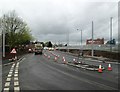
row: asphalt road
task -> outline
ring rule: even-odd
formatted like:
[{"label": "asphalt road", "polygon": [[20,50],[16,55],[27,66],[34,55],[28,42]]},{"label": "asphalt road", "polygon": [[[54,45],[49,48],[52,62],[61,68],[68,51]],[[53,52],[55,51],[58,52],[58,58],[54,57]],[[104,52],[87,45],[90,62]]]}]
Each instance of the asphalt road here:
[{"label": "asphalt road", "polygon": [[[53,51],[51,52],[60,56],[56,63],[54,60],[54,56],[48,51],[43,52],[48,56],[50,56],[50,58],[49,58],[43,55],[35,55],[32,53],[24,56],[22,60],[13,64],[7,66],[3,66],[3,89],[8,90],[50,90],[118,90],[118,65],[113,64],[113,71],[109,71],[105,70],[103,73],[99,73],[96,71],[90,71],[79,68],[73,67],[62,63],[62,56],[63,56],[67,59],[65,60],[71,61],[74,57],[70,55],[68,55],[64,53]],[[91,60],[86,60],[86,62],[91,61],[89,62],[93,62]],[[94,62],[93,63],[97,64],[101,62],[99,62]],[[104,66],[107,64],[103,64]],[[10,78],[11,80],[7,79]],[[11,74],[11,76],[8,75]],[[114,72],[115,71],[117,72]]]}]

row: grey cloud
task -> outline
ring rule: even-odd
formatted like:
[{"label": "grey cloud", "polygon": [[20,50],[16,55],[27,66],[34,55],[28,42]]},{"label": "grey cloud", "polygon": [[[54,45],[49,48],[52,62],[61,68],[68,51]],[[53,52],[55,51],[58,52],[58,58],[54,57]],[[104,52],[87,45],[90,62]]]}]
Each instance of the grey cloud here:
[{"label": "grey cloud", "polygon": [[[98,37],[102,38],[103,36],[107,41],[109,38],[109,22],[111,15],[113,18],[114,25],[113,30],[114,30],[113,37],[115,37],[117,39],[118,28],[117,21],[117,14],[118,16],[117,9],[117,2],[80,2],[80,0],[58,0],[60,1],[54,0],[45,0],[33,1],[35,0],[29,1],[26,0],[22,1],[16,1],[12,4],[5,4],[9,7],[0,7],[2,10],[3,11],[8,11],[10,7],[15,10],[18,14],[20,16],[27,22],[30,27],[32,31],[33,36],[35,36],[35,38],[41,41],[52,40],[50,41],[56,42],[60,41],[61,42],[66,42],[67,40],[67,35],[69,31],[70,37],[70,42],[73,43],[79,43],[80,39],[80,31],[82,28],[83,32],[83,37],[84,43],[87,39],[91,38],[91,21],[94,21],[94,38],[98,38]],[[75,29],[79,29],[78,31]],[[4,6],[5,2],[3,5]],[[1,3],[0,6],[2,5]]]}]

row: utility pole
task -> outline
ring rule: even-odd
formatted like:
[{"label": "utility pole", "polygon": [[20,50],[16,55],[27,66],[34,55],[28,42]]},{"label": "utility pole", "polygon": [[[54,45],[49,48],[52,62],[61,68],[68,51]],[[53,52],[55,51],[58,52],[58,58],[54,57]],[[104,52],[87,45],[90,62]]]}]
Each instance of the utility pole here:
[{"label": "utility pole", "polygon": [[112,52],[112,20],[113,18],[111,16],[110,21],[110,52]]},{"label": "utility pole", "polygon": [[91,53],[93,58],[94,54],[93,45],[93,29],[94,31],[93,26],[93,20],[92,22],[92,50]]}]

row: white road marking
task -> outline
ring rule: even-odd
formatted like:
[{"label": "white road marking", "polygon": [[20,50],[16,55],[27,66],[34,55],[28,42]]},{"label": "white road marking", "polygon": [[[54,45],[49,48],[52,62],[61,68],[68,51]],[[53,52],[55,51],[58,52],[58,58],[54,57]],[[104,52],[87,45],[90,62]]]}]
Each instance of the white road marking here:
[{"label": "white road marking", "polygon": [[18,87],[14,87],[14,91],[19,91],[21,89]]},{"label": "white road marking", "polygon": [[19,65],[19,62],[16,64]]},{"label": "white road marking", "polygon": [[10,70],[13,70],[14,68],[12,66]]},{"label": "white road marking", "polygon": [[17,69],[19,66],[16,66]]},{"label": "white road marking", "polygon": [[[19,62],[16,63],[18,64],[13,63],[13,65],[12,65],[6,80],[4,89],[2,90],[6,92],[8,91],[9,92],[10,88],[10,84],[12,79],[11,78],[13,75],[12,75],[14,70],[15,70],[14,74],[14,92],[19,92],[20,88],[19,86],[18,75],[18,71],[20,62],[20,60],[18,60]],[[24,57],[21,61],[26,59]],[[10,64],[11,64],[11,63],[10,62]],[[7,64],[6,63],[6,65],[7,65]],[[16,65],[16,66],[15,67],[15,65]]]},{"label": "white road marking", "polygon": [[18,75],[19,74],[14,74],[14,77],[17,77]]},{"label": "white road marking", "polygon": [[17,82],[14,82],[14,86],[18,86],[19,84],[18,80]]},{"label": "white road marking", "polygon": [[8,73],[8,77],[11,77],[13,75],[9,74]]},{"label": "white road marking", "polygon": [[14,68],[14,65],[12,65],[12,68]]},{"label": "white road marking", "polygon": [[11,81],[11,78],[7,78],[6,81]]},{"label": "white road marking", "polygon": [[14,68],[18,70],[18,67]]},{"label": "white road marking", "polygon": [[11,69],[10,72],[13,72],[13,69]]},{"label": "white road marking", "polygon": [[6,87],[10,86],[10,82],[6,82],[5,84],[5,88]]},{"label": "white road marking", "polygon": [[23,58],[20,62],[20,63],[24,61],[26,58]]},{"label": "white road marking", "polygon": [[18,74],[18,71],[15,71],[15,74]]},{"label": "white road marking", "polygon": [[16,63],[12,64],[15,65],[15,64]]},{"label": "white road marking", "polygon": [[18,70],[15,70],[15,72],[18,72]]},{"label": "white road marking", "polygon": [[14,77],[14,81],[18,81],[18,77]]},{"label": "white road marking", "polygon": [[10,74],[14,73],[10,71],[9,74]]},{"label": "white road marking", "polygon": [[8,91],[9,92],[9,88],[4,88],[4,91],[7,92]]}]

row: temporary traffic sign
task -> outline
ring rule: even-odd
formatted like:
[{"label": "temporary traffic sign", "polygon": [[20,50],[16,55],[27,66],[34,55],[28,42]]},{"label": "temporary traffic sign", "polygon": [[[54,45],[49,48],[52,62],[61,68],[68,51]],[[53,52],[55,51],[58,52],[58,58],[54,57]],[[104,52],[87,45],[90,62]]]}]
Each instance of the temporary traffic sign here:
[{"label": "temporary traffic sign", "polygon": [[10,53],[17,53],[14,47]]}]

